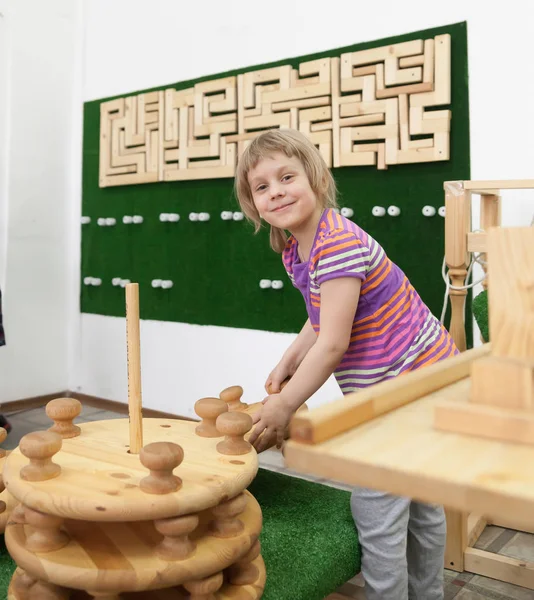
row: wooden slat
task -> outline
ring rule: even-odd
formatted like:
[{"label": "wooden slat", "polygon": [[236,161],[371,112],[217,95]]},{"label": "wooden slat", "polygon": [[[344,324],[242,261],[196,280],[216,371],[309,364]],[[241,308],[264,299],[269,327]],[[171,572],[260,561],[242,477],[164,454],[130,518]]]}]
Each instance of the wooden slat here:
[{"label": "wooden slat", "polygon": [[487,234],[484,232],[469,232],[467,235],[467,252],[486,253],[487,251]]},{"label": "wooden slat", "polygon": [[496,191],[504,189],[534,189],[534,179],[524,179],[520,180],[482,180],[464,181],[463,184],[465,190],[484,190],[484,194],[490,191]]},{"label": "wooden slat", "polygon": [[488,552],[486,551],[473,548],[466,549],[464,561],[466,571],[515,585],[534,590],[534,563]]},{"label": "wooden slat", "polygon": [[490,344],[470,350],[451,358],[403,375],[397,378],[380,383],[357,393],[349,394],[337,401],[319,407],[303,415],[294,417],[290,426],[290,436],[293,441],[309,444],[319,444],[372,419],[394,410],[430,393],[440,389],[469,375],[472,362],[490,353]]}]

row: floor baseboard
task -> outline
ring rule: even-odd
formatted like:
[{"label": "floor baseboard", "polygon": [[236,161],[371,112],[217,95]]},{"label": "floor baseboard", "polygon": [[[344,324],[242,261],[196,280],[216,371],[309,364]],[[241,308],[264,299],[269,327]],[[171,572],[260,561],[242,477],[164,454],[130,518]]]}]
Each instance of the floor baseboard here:
[{"label": "floor baseboard", "polygon": [[[61,391],[61,392],[12,401],[4,403],[0,406],[0,412],[6,415],[42,407],[52,400],[58,398],[66,397],[78,399],[82,404],[121,414],[128,415],[128,405],[124,403],[72,391]],[[197,420],[192,418],[143,407],[142,411],[143,417],[150,418],[166,418],[193,421]]]}]

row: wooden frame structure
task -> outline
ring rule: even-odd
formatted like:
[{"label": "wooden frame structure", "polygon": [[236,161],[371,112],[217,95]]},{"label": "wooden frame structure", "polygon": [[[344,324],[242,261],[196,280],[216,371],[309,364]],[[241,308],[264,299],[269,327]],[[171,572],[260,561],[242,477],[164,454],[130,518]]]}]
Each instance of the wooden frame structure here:
[{"label": "wooden frame structure", "polygon": [[[448,567],[460,571],[465,570],[534,589],[534,564],[482,551],[472,547],[488,522],[529,532],[534,530],[534,424],[534,289],[534,228],[507,229],[495,227],[488,234],[488,259],[492,342],[431,366],[376,385],[294,418],[291,427],[291,438],[285,449],[286,464],[295,470],[448,506]],[[474,189],[488,196],[498,196],[498,189],[529,188],[531,182],[485,182],[484,186],[469,184],[457,185],[449,218],[460,218],[466,238],[469,210],[466,205]],[[510,376],[511,369],[520,370],[525,376],[514,381]],[[491,280],[504,281],[504,286],[491,286]],[[514,263],[506,262],[500,257],[513,255]],[[447,420],[447,412],[461,416]],[[523,432],[523,440],[515,433]]]},{"label": "wooden frame structure", "polygon": [[[451,318],[449,330],[457,346],[462,352],[466,350],[466,330],[464,316],[467,289],[453,289],[465,286],[472,253],[481,253],[481,258],[486,259],[488,229],[501,226],[502,190],[534,189],[534,180],[497,180],[493,181],[452,181],[444,183],[445,201],[445,258],[453,288],[449,292],[451,304]],[[491,524],[507,528],[534,533],[534,527],[521,527],[506,518],[494,519],[447,509],[447,545],[445,563],[447,568],[461,572],[465,571],[486,576],[491,572],[491,576],[500,580],[534,589],[534,582],[525,576],[525,569],[532,569],[533,565],[492,553],[475,549],[474,545],[486,526]],[[472,232],[472,199],[474,195],[480,196],[480,231]],[[487,267],[482,263],[487,278],[481,283],[485,290],[488,286]]]}]

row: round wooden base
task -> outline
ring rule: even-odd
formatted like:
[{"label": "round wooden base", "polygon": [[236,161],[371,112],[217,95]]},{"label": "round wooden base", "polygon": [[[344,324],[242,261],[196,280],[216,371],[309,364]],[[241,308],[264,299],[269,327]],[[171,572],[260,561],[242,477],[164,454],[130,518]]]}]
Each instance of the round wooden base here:
[{"label": "round wooden base", "polygon": [[71,542],[58,550],[36,553],[27,549],[28,540],[34,531],[34,527],[10,521],[6,527],[5,540],[8,551],[18,566],[33,577],[45,580],[61,587],[105,591],[142,591],[154,588],[175,586],[212,575],[231,566],[247,553],[260,535],[262,523],[261,509],[254,497],[246,490],[245,495],[246,501],[244,511],[233,520],[241,531],[227,538],[214,535],[213,524],[216,518],[210,509],[199,514],[199,525],[189,537],[195,546],[191,555],[180,560],[168,560],[158,557],[158,548],[164,536],[155,529],[154,521],[103,523],[66,520],[63,527]]},{"label": "round wooden base", "polygon": [[[257,568],[258,576],[254,583],[245,585],[231,585],[225,573],[225,581],[221,589],[214,594],[215,600],[261,600],[266,581],[266,574],[265,565],[261,554],[251,564]],[[192,596],[180,586],[165,589],[137,592],[122,593],[117,596],[120,600],[187,600]],[[13,575],[8,591],[7,600],[42,600],[29,594],[17,592],[17,580],[22,572],[17,569]],[[92,600],[93,596],[83,591],[63,589],[64,595],[60,600]],[[53,600],[52,596],[45,600]]]},{"label": "round wooden base", "polygon": [[143,446],[156,442],[172,442],[180,445],[184,452],[183,460],[173,473],[181,480],[181,486],[175,491],[163,494],[147,493],[140,485],[140,481],[147,478],[149,471],[140,461],[140,455],[129,454],[129,419],[120,419],[80,423],[80,436],[62,440],[61,449],[51,460],[62,468],[59,476],[45,481],[27,481],[19,474],[29,461],[18,448],[13,450],[5,462],[3,470],[4,482],[13,496],[31,508],[48,514],[85,521],[114,522],[159,519],[194,513],[212,507],[246,489],[257,474],[258,458],[255,450],[238,456],[219,453],[217,446],[222,438],[205,438],[194,433],[198,423],[175,419],[143,418]]}]

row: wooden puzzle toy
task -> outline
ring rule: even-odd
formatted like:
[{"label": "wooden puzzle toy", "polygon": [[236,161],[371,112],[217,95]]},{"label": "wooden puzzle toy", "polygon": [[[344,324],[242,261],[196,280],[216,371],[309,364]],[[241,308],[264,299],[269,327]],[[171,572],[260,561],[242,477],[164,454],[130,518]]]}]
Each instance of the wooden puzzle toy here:
[{"label": "wooden puzzle toy", "polygon": [[83,406],[74,398],[59,398],[47,403],[46,412],[52,421],[50,429],[27,434],[3,462],[4,514],[8,516],[5,532],[6,547],[17,564],[8,592],[8,600],[125,599],[257,600],[262,597],[266,576],[259,540],[262,524],[261,508],[247,489],[258,471],[258,455],[246,439],[252,426],[252,414],[262,403],[251,405],[242,402],[243,389],[236,385],[222,391],[219,398],[202,398],[194,406],[200,421],[142,417],[140,372],[138,292],[137,284],[127,285],[127,319],[129,418],[73,424]]}]

